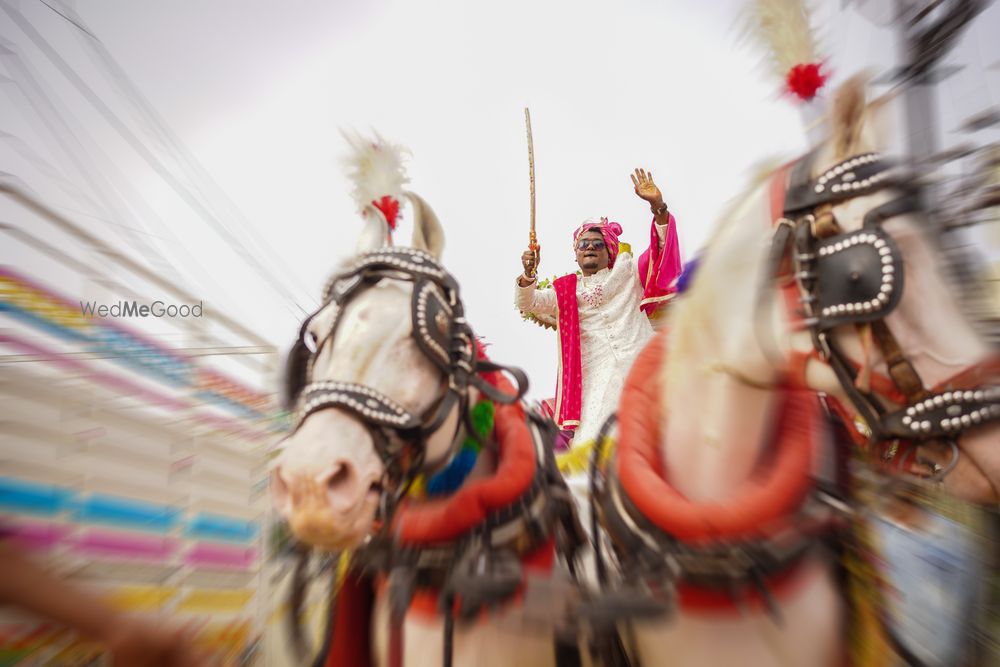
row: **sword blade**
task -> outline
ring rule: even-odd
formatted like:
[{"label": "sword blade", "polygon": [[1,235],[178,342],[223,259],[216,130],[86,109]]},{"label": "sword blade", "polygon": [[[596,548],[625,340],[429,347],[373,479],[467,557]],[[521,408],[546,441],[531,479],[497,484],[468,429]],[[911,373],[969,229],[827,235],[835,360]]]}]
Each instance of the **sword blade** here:
[{"label": "sword blade", "polygon": [[532,249],[538,249],[537,238],[535,228],[535,173],[533,141],[529,108],[525,107],[525,119],[527,138],[529,165],[530,199],[530,223],[529,242]]}]

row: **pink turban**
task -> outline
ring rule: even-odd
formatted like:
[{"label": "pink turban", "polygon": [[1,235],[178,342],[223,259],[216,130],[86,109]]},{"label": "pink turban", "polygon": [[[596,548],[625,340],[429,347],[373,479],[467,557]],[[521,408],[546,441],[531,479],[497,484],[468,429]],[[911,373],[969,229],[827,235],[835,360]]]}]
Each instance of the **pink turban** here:
[{"label": "pink turban", "polygon": [[608,222],[607,218],[601,218],[601,222],[595,222],[591,219],[586,221],[574,232],[573,239],[574,248],[579,236],[588,231],[599,231],[603,238],[608,251],[609,261],[609,268],[613,266],[619,252],[619,242],[618,238],[621,234],[623,230],[620,224],[616,222]]}]

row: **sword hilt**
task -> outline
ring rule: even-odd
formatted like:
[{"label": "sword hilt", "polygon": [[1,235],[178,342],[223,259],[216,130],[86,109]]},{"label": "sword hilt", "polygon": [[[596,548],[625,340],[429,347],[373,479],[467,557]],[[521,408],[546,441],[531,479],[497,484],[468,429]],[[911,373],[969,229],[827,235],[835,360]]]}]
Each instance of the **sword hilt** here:
[{"label": "sword hilt", "polygon": [[531,231],[529,235],[529,244],[528,248],[535,253],[535,271],[537,271],[537,268],[540,263],[540,244],[538,244],[536,235],[534,231]]}]

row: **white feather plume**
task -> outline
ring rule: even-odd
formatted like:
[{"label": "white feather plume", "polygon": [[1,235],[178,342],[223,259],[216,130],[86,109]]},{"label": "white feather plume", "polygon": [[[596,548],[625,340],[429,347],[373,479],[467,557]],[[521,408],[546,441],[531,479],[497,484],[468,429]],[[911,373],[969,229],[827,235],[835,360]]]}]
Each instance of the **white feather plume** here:
[{"label": "white feather plume", "polygon": [[365,214],[374,201],[380,200],[385,196],[390,196],[402,203],[403,199],[403,186],[409,182],[405,168],[405,161],[411,152],[403,146],[388,142],[375,131],[372,138],[367,138],[356,132],[342,130],[342,134],[351,148],[351,153],[342,160],[353,186],[352,195],[360,213]]},{"label": "white feather plume", "polygon": [[815,37],[811,27],[809,10],[803,0],[753,0],[749,8],[747,19],[747,34],[764,49],[774,73],[782,82],[793,67],[802,64],[815,63],[819,61]]}]

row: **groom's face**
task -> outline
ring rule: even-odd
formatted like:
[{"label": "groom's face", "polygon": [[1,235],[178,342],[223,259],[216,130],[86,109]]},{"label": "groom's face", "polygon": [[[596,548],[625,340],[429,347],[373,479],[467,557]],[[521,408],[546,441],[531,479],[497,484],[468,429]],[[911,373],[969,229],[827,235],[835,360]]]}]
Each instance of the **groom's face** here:
[{"label": "groom's face", "polygon": [[584,275],[591,275],[608,267],[609,263],[609,254],[602,235],[599,231],[589,230],[580,235],[577,240],[575,246],[576,260]]}]

